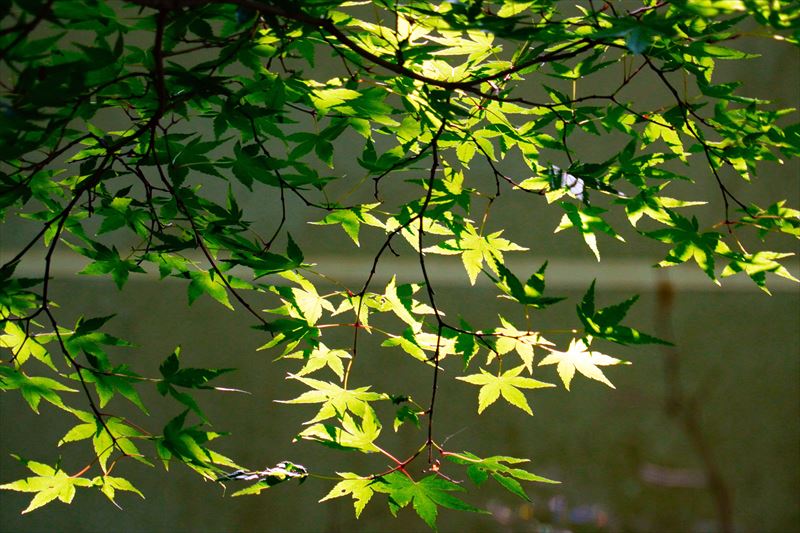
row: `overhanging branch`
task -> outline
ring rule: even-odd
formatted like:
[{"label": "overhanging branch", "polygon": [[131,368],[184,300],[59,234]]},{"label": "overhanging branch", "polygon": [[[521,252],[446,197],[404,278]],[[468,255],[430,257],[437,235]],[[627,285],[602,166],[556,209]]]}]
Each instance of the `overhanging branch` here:
[{"label": "overhanging branch", "polygon": [[204,6],[212,3],[236,5],[317,28],[331,34],[346,47],[358,55],[396,74],[448,90],[462,90],[475,94],[484,95],[477,87],[482,84],[496,80],[503,80],[512,75],[538,64],[573,58],[599,44],[584,38],[576,40],[559,49],[546,52],[495,73],[485,76],[454,81],[442,80],[429,77],[377,55],[362,47],[341,30],[331,19],[315,17],[301,11],[289,11],[279,6],[253,0],[213,0],[209,1],[193,0],[130,0],[131,3],[160,10],[172,10]]}]

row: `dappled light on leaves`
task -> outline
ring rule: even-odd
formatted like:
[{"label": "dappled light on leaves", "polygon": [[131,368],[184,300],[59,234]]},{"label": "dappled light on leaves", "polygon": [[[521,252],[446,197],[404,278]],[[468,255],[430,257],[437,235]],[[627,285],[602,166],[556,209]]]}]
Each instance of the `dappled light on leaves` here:
[{"label": "dappled light on leaves", "polygon": [[[526,502],[525,482],[555,483],[520,466],[528,459],[453,450],[439,423],[461,408],[446,397],[450,384],[475,393],[477,415],[533,414],[537,396],[556,384],[539,380],[552,364],[568,391],[576,373],[614,388],[603,368],[626,362],[594,349],[599,345],[670,344],[623,322],[637,297],[604,308],[595,305],[595,282],[577,304],[575,322],[551,329],[539,317],[566,298],[545,292],[547,261],[530,265],[530,253],[548,256],[553,225],[542,213],[557,212],[556,238],[582,239],[596,260],[637,239],[661,247],[659,268],[690,263],[715,283],[738,274],[766,292],[774,280],[798,281],[786,266],[792,238],[800,237],[800,213],[774,186],[766,206],[754,204],[746,189],[800,152],[796,112],[748,95],[739,83],[717,80],[714,62],[755,58],[736,47],[742,32],[756,26],[773,46],[797,46],[800,8],[789,1],[646,1],[639,4],[496,1],[396,2],[197,0],[5,0],[0,42],[0,222],[9,226],[0,277],[0,390],[22,397],[20,417],[47,412],[70,422],[55,447],[86,464],[67,473],[55,452],[42,462],[19,458],[22,467],[0,489],[34,494],[24,513],[93,489],[113,501],[140,492],[126,478],[129,466],[187,467],[207,481],[230,485],[234,496],[257,495],[286,481],[325,483],[328,491],[321,501],[352,497],[356,518],[372,500],[384,499],[392,516],[409,507],[433,530],[443,509],[485,513],[468,501],[465,474],[478,489],[489,479]],[[278,374],[292,391],[276,401],[289,412],[311,408],[288,429],[296,446],[321,446],[382,461],[382,467],[356,474],[326,462],[308,467],[274,456],[268,442],[260,447],[262,470],[243,468],[214,442],[228,435],[207,404],[245,391],[236,388],[239,354],[219,353],[213,368],[199,367],[191,350],[169,347],[154,359],[130,355],[138,348],[113,334],[112,316],[83,316],[72,325],[53,286],[64,256],[80,259],[73,273],[108,280],[107,290],[131,291],[135,280],[171,280],[185,289],[184,305],[210,304],[252,326],[262,338],[252,349],[282,370],[264,377],[267,394]],[[454,265],[464,291],[487,290],[485,320],[440,296],[438,264]],[[363,379],[375,368],[392,378],[396,369],[412,368],[413,382],[396,381],[391,392]],[[360,268],[339,280],[324,253],[330,249]],[[394,271],[393,257],[413,258],[414,271]],[[523,203],[525,210],[508,217],[509,198]]]}]

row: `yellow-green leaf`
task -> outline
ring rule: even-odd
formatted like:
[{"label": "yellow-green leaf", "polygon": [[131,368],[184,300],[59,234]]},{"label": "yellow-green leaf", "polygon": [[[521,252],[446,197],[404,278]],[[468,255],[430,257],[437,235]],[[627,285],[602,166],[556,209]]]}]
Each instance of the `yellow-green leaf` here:
[{"label": "yellow-green leaf", "polygon": [[478,412],[479,414],[498,399],[502,395],[505,400],[529,414],[533,414],[524,395],[519,389],[531,389],[549,387],[554,387],[554,384],[543,382],[530,378],[520,377],[519,375],[526,366],[521,365],[496,376],[482,369],[480,374],[458,377],[457,379],[480,386]]},{"label": "yellow-green leaf", "polygon": [[604,383],[610,387],[615,388],[598,367],[602,366],[622,364],[630,364],[621,360],[589,349],[582,339],[573,339],[565,353],[551,348],[546,348],[552,352],[540,362],[538,366],[556,364],[558,373],[567,390],[571,389],[570,384],[576,370],[588,378]]}]

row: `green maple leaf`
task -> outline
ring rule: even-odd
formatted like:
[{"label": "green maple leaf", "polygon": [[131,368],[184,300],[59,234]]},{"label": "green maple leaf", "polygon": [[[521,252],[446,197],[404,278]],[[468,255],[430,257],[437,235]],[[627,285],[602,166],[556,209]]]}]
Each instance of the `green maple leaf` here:
[{"label": "green maple leaf", "polygon": [[14,456],[23,463],[26,467],[37,475],[0,485],[0,489],[36,493],[27,508],[21,514],[28,513],[57,499],[67,504],[71,503],[76,491],[76,487],[90,487],[94,484],[92,480],[80,477],[73,477],[62,471],[45,464],[27,460]]},{"label": "green maple leaf", "polygon": [[124,491],[134,492],[144,499],[144,495],[134,486],[128,480],[124,478],[105,475],[96,477],[92,481],[95,486],[100,486],[101,491],[110,501],[115,503],[115,494],[117,490]]},{"label": "green maple leaf", "polygon": [[[407,208],[400,216],[387,219],[384,229],[388,233],[393,232],[402,227],[400,234],[412,247],[415,251],[419,252],[419,221],[408,222],[414,216]],[[425,234],[449,236],[454,233],[448,228],[427,215],[422,221],[423,230]]]},{"label": "green maple leaf", "polygon": [[180,368],[180,359],[181,347],[176,347],[172,354],[163,361],[159,368],[163,378],[155,383],[158,391],[164,396],[168,394],[176,400],[192,410],[203,420],[207,421],[205,414],[200,408],[192,395],[179,391],[176,387],[195,389],[209,389],[231,391],[237,390],[211,386],[207,384],[213,379],[225,373],[236,370],[232,368],[215,369],[205,368]]},{"label": "green maple leaf", "polygon": [[766,286],[766,273],[771,272],[777,275],[796,282],[799,281],[782,265],[777,260],[795,255],[792,253],[781,253],[766,251],[762,251],[751,254],[747,253],[731,253],[729,257],[733,260],[725,268],[721,274],[722,277],[728,277],[740,272],[744,272],[763,290],[769,294],[769,291]]},{"label": "green maple leaf", "polygon": [[415,408],[408,405],[403,405],[396,410],[393,422],[393,428],[396,433],[400,426],[404,423],[408,421],[412,423],[418,428],[420,428],[420,415],[424,413],[418,409],[420,408]]},{"label": "green maple leaf", "polygon": [[404,351],[416,359],[425,363],[433,364],[422,348],[418,345],[410,328],[406,328],[402,336],[397,336],[391,335],[381,343],[381,347],[391,347],[398,346]]},{"label": "green maple leaf", "polygon": [[625,316],[634,303],[639,299],[638,295],[630,298],[618,304],[595,310],[594,296],[595,290],[595,282],[593,281],[577,308],[578,317],[584,325],[588,335],[599,337],[620,344],[658,344],[671,345],[671,343],[644,333],[629,327],[618,324]]},{"label": "green maple leaf", "polygon": [[384,227],[383,223],[373,215],[369,211],[381,204],[375,203],[370,204],[366,204],[346,209],[336,209],[317,222],[312,222],[312,224],[321,225],[330,225],[341,224],[342,228],[358,247],[360,246],[359,239],[359,231],[362,223],[376,227]]},{"label": "green maple leaf", "polygon": [[561,221],[555,232],[574,227],[580,232],[584,240],[596,257],[598,262],[600,261],[600,256],[595,233],[599,231],[607,234],[623,242],[624,240],[613,228],[599,216],[607,210],[589,206],[579,206],[566,202],[559,203],[565,211]]},{"label": "green maple leaf", "polygon": [[[113,398],[115,393],[119,393],[126,398],[144,413],[149,414],[138,393],[134,387],[141,382],[141,376],[130,370],[127,365],[122,365],[112,368],[108,365],[103,365],[109,368],[103,368],[97,371],[90,369],[81,369],[81,374],[85,382],[94,384],[97,395],[100,401],[100,407],[105,407],[108,402]],[[74,379],[79,379],[77,373],[70,376]]]},{"label": "green maple leaf", "polygon": [[324,344],[321,343],[312,350],[307,350],[304,352],[297,352],[284,356],[284,358],[299,359],[303,359],[307,361],[296,376],[304,376],[328,366],[339,378],[342,382],[344,378],[344,370],[343,359],[350,359],[351,357],[347,351],[340,349],[330,349]]},{"label": "green maple leaf", "polygon": [[[474,329],[462,318],[460,320],[461,332],[456,332],[454,349],[457,354],[461,354],[465,369],[467,368],[471,360],[479,352],[479,346],[475,334],[471,333]],[[442,333],[452,337],[452,334],[446,327]]]},{"label": "green maple leaf", "polygon": [[369,391],[369,386],[353,389],[345,389],[333,383],[289,374],[289,378],[298,380],[314,390],[305,392],[296,398],[277,402],[290,404],[313,403],[321,403],[322,405],[318,413],[310,420],[305,423],[310,424],[343,415],[347,410],[363,418],[368,402],[387,399],[386,395]]},{"label": "green maple leaf", "polygon": [[304,318],[285,318],[275,320],[268,323],[255,326],[255,329],[261,329],[270,332],[273,338],[257,349],[259,351],[273,348],[281,344],[285,344],[284,353],[289,353],[296,348],[299,343],[305,339],[312,343],[319,335],[319,329],[308,324],[308,321]]},{"label": "green maple leaf", "polygon": [[95,420],[89,419],[90,421],[73,426],[58,443],[59,447],[66,443],[79,441],[90,438],[96,435],[98,425]]},{"label": "green maple leaf", "polygon": [[669,224],[670,220],[668,209],[704,205],[708,202],[700,201],[685,201],[658,195],[670,182],[666,182],[653,187],[643,187],[638,194],[630,198],[619,198],[614,202],[624,204],[627,216],[632,226],[636,227],[642,216],[645,215],[652,219],[665,224]]},{"label": "green maple leaf", "polygon": [[39,296],[27,289],[39,284],[44,280],[39,279],[23,278],[11,278],[19,262],[15,262],[6,265],[0,268],[0,316],[8,317],[13,315],[20,316],[25,316],[28,310],[33,309],[37,304]]},{"label": "green maple leaf", "polygon": [[763,209],[755,205],[751,204],[747,210],[739,210],[747,213],[742,218],[737,226],[744,225],[748,225],[758,228],[759,237],[763,240],[766,235],[771,231],[777,231],[800,237],[800,211],[785,206],[786,201],[782,200],[771,205],[767,208]]},{"label": "green maple leaf", "polygon": [[512,465],[528,462],[530,460],[505,456],[493,456],[485,458],[481,458],[467,451],[459,453],[446,453],[447,459],[458,464],[467,465],[467,474],[474,483],[480,487],[490,476],[508,491],[525,500],[530,501],[529,497],[518,480],[558,484],[559,482],[537,475]]},{"label": "green maple leaf", "polygon": [[[419,332],[415,333],[408,327],[402,336],[389,335],[389,338],[382,342],[381,346],[386,347],[399,346],[407,353],[416,359],[431,365],[433,365],[434,354],[438,352],[438,357],[439,361],[456,352],[456,339],[451,339],[431,333],[425,332]],[[431,352],[429,356],[426,351]]]},{"label": "green maple leaf", "polygon": [[128,279],[130,272],[145,273],[145,270],[133,260],[120,258],[119,251],[114,246],[110,249],[97,242],[92,242],[93,250],[68,244],[73,250],[81,254],[94,260],[94,261],[81,270],[78,274],[91,275],[100,275],[111,274],[112,278],[119,289],[122,289]]},{"label": "green maple leaf", "polygon": [[168,470],[170,461],[178,460],[207,479],[216,480],[220,468],[213,465],[219,465],[237,468],[240,466],[227,457],[208,448],[206,443],[223,435],[224,434],[202,430],[200,424],[194,426],[184,427],[184,423],[189,410],[187,409],[167,423],[163,431],[163,435],[155,438],[157,454],[162,461],[166,470]]},{"label": "green maple leaf", "polygon": [[[149,461],[140,453],[132,439],[143,438],[144,434],[137,429],[125,423],[123,419],[112,417],[105,420],[104,426],[95,420],[96,428],[92,441],[96,456],[103,472],[107,473],[107,463],[113,454],[118,450],[143,463],[150,465]],[[86,422],[90,421],[85,412],[75,413]]]},{"label": "green maple leaf", "polygon": [[679,156],[681,160],[686,161],[686,155],[677,129],[669,127],[665,118],[658,114],[653,114],[649,116],[648,121],[641,138],[645,146],[660,138],[664,141],[671,151]]},{"label": "green maple leaf", "polygon": [[330,424],[316,424],[309,427],[297,436],[303,439],[315,441],[328,446],[341,449],[352,449],[367,453],[376,452],[380,450],[374,443],[381,431],[381,425],[373,409],[367,405],[360,423],[348,413],[344,413],[341,417],[341,428]]},{"label": "green maple leaf", "polygon": [[531,389],[549,387],[554,387],[554,384],[542,382],[531,378],[522,377],[518,376],[526,366],[521,365],[496,376],[482,369],[480,373],[456,378],[475,385],[481,385],[478,398],[478,410],[479,414],[498,399],[501,395],[505,400],[529,414],[533,414],[524,395],[519,389]]},{"label": "green maple leaf", "polygon": [[[255,279],[271,274],[285,272],[302,266],[304,258],[302,251],[287,232],[287,245],[286,256],[264,251],[259,249],[251,250],[238,246],[230,250],[233,256],[229,259],[223,259],[222,262],[232,265],[242,265],[251,268]],[[232,277],[231,281],[242,284],[242,288],[250,288],[240,280]]]},{"label": "green maple leaf", "polygon": [[19,389],[23,397],[34,412],[39,413],[39,405],[42,399],[64,410],[71,410],[64,403],[57,391],[72,392],[77,392],[77,390],[70,388],[55,380],[48,378],[36,376],[30,377],[10,367],[4,365],[0,365],[0,390],[12,390]]},{"label": "green maple leaf", "polygon": [[318,501],[320,502],[348,495],[351,495],[354,501],[355,517],[359,518],[363,510],[374,494],[373,485],[377,480],[370,478],[364,478],[352,473],[336,473],[344,479],[335,485],[327,495]]},{"label": "green maple leaf", "polygon": [[[492,334],[496,335],[495,350],[497,354],[503,355],[514,350],[520,357],[529,373],[533,372],[534,346],[553,346],[551,342],[545,339],[535,332],[517,330],[514,326],[502,317],[499,317],[503,327],[494,329]],[[494,358],[495,352],[490,351],[487,361],[488,365]]]},{"label": "green maple leaf", "polygon": [[374,491],[388,494],[390,511],[396,516],[397,512],[411,503],[416,512],[432,529],[436,530],[436,520],[439,506],[457,510],[483,513],[487,512],[470,505],[448,493],[455,491],[465,491],[459,485],[435,475],[428,476],[416,482],[398,472],[394,472],[379,479],[381,481],[372,485]]},{"label": "green maple leaf", "polygon": [[372,309],[382,312],[386,304],[384,296],[373,293],[366,293],[363,297],[356,295],[344,293],[344,298],[331,316],[335,316],[348,311],[352,311],[355,319],[369,332],[371,332],[369,321],[370,313]]},{"label": "green maple leaf", "polygon": [[571,389],[570,384],[576,370],[588,378],[602,382],[610,387],[616,388],[605,376],[598,366],[622,364],[631,364],[619,359],[597,352],[591,351],[582,339],[573,339],[566,352],[562,352],[548,348],[552,352],[539,362],[539,366],[554,364],[558,364],[557,369],[559,375],[567,390]]},{"label": "green maple leaf", "polygon": [[456,255],[460,254],[471,284],[474,285],[485,260],[491,271],[498,275],[496,263],[503,261],[502,251],[523,251],[528,250],[501,237],[502,230],[488,235],[480,235],[472,224],[467,223],[463,231],[457,238],[448,240],[436,246],[426,248],[424,251],[444,255]]},{"label": "green maple leaf", "polygon": [[545,288],[545,270],[547,266],[546,261],[539,270],[532,275],[523,286],[520,280],[496,258],[493,257],[494,270],[498,273],[499,279],[496,279],[487,273],[488,277],[506,294],[498,296],[505,298],[512,299],[522,304],[541,309],[565,299],[564,297],[547,297],[543,296]]},{"label": "green maple leaf", "polygon": [[424,350],[431,352],[431,359],[438,349],[438,357],[440,361],[447,356],[456,353],[456,339],[452,338],[447,338],[433,333],[423,332],[419,332],[414,335],[414,339],[417,345]]},{"label": "green maple leaf", "polygon": [[[282,296],[285,304],[285,314],[297,319],[303,319],[312,327],[322,316],[324,309],[333,314],[335,308],[328,300],[320,296],[313,284],[295,272],[287,271],[279,275],[301,286],[292,288],[282,287],[271,287],[272,290]],[[280,310],[271,310],[276,313]]]},{"label": "green maple leaf", "polygon": [[18,368],[22,365],[31,357],[35,358],[52,369],[57,370],[47,349],[42,345],[49,342],[53,339],[53,335],[35,335],[29,334],[16,323],[11,321],[7,321],[4,328],[5,334],[0,336],[0,347],[4,347],[9,349],[13,355],[15,366]]},{"label": "green maple leaf", "polygon": [[188,299],[190,306],[201,294],[206,293],[214,299],[232,311],[233,309],[229,299],[226,284],[220,279],[220,275],[213,269],[209,271],[193,271],[188,274],[191,280],[187,289],[188,293]]},{"label": "green maple leaf", "polygon": [[386,287],[383,296],[383,305],[380,311],[391,310],[399,318],[411,327],[414,332],[418,332],[422,326],[422,322],[418,320],[412,315],[412,311],[417,313],[424,312],[432,312],[432,309],[427,309],[418,305],[420,304],[411,298],[415,288],[410,285],[406,285],[396,286],[396,277],[393,275]]},{"label": "green maple leaf", "polygon": [[[120,418],[110,417],[105,420],[105,426],[99,422],[92,413],[75,409],[70,412],[82,422],[72,427],[58,443],[59,447],[65,444],[91,438],[94,450],[101,469],[105,472],[108,459],[112,456],[115,451],[120,450],[142,463],[152,466],[149,460],[140,453],[133,440],[143,438],[144,434],[135,428],[128,425]],[[113,440],[108,432],[114,435]]]},{"label": "green maple leaf", "polygon": [[699,266],[714,283],[719,284],[714,271],[714,253],[729,253],[731,249],[721,240],[722,236],[719,232],[710,232],[700,233],[698,220],[694,217],[690,220],[669,210],[670,224],[673,227],[644,233],[646,236],[662,242],[674,245],[665,259],[657,265],[662,267],[671,266],[685,262],[691,259]]}]

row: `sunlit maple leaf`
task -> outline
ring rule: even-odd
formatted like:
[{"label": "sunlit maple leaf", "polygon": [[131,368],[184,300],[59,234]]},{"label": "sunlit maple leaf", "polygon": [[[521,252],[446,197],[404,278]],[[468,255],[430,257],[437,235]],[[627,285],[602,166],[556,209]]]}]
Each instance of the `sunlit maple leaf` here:
[{"label": "sunlit maple leaf", "polygon": [[[533,372],[534,346],[553,346],[553,344],[535,332],[517,330],[514,326],[502,317],[499,317],[503,327],[494,329],[493,332],[497,337],[495,348],[497,354],[503,355],[514,350],[520,357],[529,373]],[[487,365],[494,359],[495,352],[490,351],[488,356]]]},{"label": "sunlit maple leaf", "polygon": [[319,500],[320,502],[348,495],[351,495],[354,501],[355,515],[358,519],[361,513],[371,498],[374,493],[372,485],[376,482],[375,479],[361,477],[355,474],[354,473],[337,473],[343,479],[336,484],[326,496]]},{"label": "sunlit maple leaf", "polygon": [[793,253],[780,253],[768,251],[760,251],[752,254],[746,253],[730,253],[731,263],[722,271],[721,277],[727,277],[733,275],[739,272],[745,272],[761,289],[770,294],[766,286],[766,273],[770,272],[795,282],[799,282],[778,260],[793,256]]},{"label": "sunlit maple leaf", "polygon": [[58,470],[48,465],[14,456],[34,473],[39,475],[0,485],[0,489],[36,493],[26,509],[21,512],[24,514],[43,506],[56,499],[68,504],[71,503],[76,492],[76,487],[91,487],[94,483],[87,478],[71,476],[62,470]]},{"label": "sunlit maple leaf", "polygon": [[322,403],[321,408],[315,417],[304,424],[308,424],[343,415],[346,410],[363,417],[365,410],[368,406],[367,402],[388,399],[387,395],[368,391],[370,387],[363,387],[351,389],[345,389],[333,383],[289,374],[289,378],[298,380],[312,389],[291,400],[278,401],[278,403],[296,404],[301,403]]},{"label": "sunlit maple leaf", "polygon": [[629,363],[621,360],[598,352],[590,351],[583,339],[573,339],[565,353],[548,347],[551,353],[540,362],[539,366],[554,364],[558,364],[557,369],[559,375],[567,390],[571,389],[570,384],[576,370],[588,378],[602,382],[610,387],[615,388],[598,367],[603,366]]},{"label": "sunlit maple leaf", "polygon": [[377,202],[370,204],[365,204],[345,209],[337,209],[327,214],[322,220],[311,223],[318,225],[330,225],[341,224],[342,228],[358,247],[360,246],[359,239],[359,232],[361,224],[364,223],[370,226],[383,227],[383,223],[368,211],[380,205]]},{"label": "sunlit maple leaf", "polygon": [[299,434],[298,438],[314,441],[335,448],[356,450],[366,453],[376,452],[380,450],[374,443],[381,431],[381,425],[373,409],[365,405],[362,419],[359,421],[348,413],[344,413],[341,417],[341,427],[330,424],[315,424],[309,427]]},{"label": "sunlit maple leaf", "polygon": [[674,245],[665,259],[657,265],[663,267],[676,265],[692,259],[706,274],[715,283],[719,285],[714,269],[714,253],[724,254],[730,252],[729,248],[722,240],[722,235],[716,231],[706,232],[701,232],[696,218],[688,219],[668,210],[671,227],[644,233],[649,237],[662,242]]},{"label": "sunlit maple leaf", "polygon": [[14,322],[8,321],[5,325],[5,334],[0,335],[0,347],[8,348],[11,352],[14,363],[17,368],[24,364],[31,356],[45,364],[55,371],[56,368],[48,351],[43,345],[52,340],[53,336],[44,334],[34,335],[29,334],[22,328]]},{"label": "sunlit maple leaf", "polygon": [[424,251],[444,255],[456,255],[460,254],[471,283],[473,286],[485,260],[493,273],[498,274],[495,260],[502,262],[503,258],[502,251],[524,251],[528,249],[500,237],[502,230],[488,235],[481,235],[472,224],[467,223],[464,230],[457,238],[448,240],[436,246],[426,248]]},{"label": "sunlit maple leaf", "polygon": [[392,472],[391,474],[381,477],[380,482],[373,485],[375,492],[387,493],[389,497],[389,505],[391,513],[396,515],[398,511],[411,503],[415,511],[426,523],[430,527],[435,530],[439,506],[457,510],[486,513],[448,493],[452,491],[465,491],[462,487],[455,483],[434,475],[428,476],[416,482],[397,472]]},{"label": "sunlit maple leaf", "polygon": [[[321,318],[324,310],[331,313],[336,312],[333,304],[323,297],[319,295],[314,285],[296,272],[289,271],[279,274],[283,277],[297,284],[301,287],[270,287],[273,291],[279,294],[284,302],[285,313],[293,318],[304,319],[311,327]],[[270,311],[279,312],[281,308]]]},{"label": "sunlit maple leaf", "polygon": [[344,368],[343,359],[350,359],[351,357],[347,351],[340,349],[330,349],[325,344],[321,343],[312,350],[308,350],[304,352],[296,352],[283,357],[289,359],[305,359],[306,361],[303,367],[296,375],[299,376],[304,376],[328,366],[339,378],[341,382],[344,378]]},{"label": "sunlit maple leaf", "polygon": [[530,389],[556,386],[555,385],[524,377],[518,376],[526,366],[521,365],[496,376],[480,368],[482,374],[475,374],[456,378],[476,385],[481,385],[478,398],[478,410],[479,414],[498,399],[502,395],[506,401],[531,415],[533,414],[524,395],[520,389]]}]

